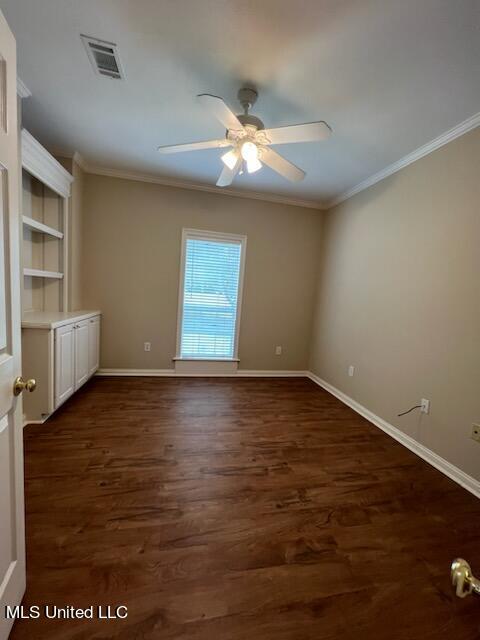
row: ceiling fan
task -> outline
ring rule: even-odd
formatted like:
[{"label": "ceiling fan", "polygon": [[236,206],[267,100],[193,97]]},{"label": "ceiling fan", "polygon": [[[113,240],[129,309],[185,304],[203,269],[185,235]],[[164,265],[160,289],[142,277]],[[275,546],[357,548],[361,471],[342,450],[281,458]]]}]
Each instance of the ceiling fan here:
[{"label": "ceiling fan", "polygon": [[270,145],[320,141],[327,139],[332,132],[328,124],[323,121],[266,129],[262,121],[248,112],[258,98],[256,90],[249,88],[241,88],[238,93],[238,98],[244,110],[243,114],[237,116],[225,103],[222,98],[208,94],[197,95],[199,101],[226,129],[225,138],[170,146],[159,146],[158,151],[165,154],[214,148],[234,147],[221,157],[224,167],[216,183],[220,188],[230,185],[237,174],[241,174],[246,169],[249,174],[262,169],[262,162],[284,177],[292,181],[302,181],[306,173],[272,149]]}]

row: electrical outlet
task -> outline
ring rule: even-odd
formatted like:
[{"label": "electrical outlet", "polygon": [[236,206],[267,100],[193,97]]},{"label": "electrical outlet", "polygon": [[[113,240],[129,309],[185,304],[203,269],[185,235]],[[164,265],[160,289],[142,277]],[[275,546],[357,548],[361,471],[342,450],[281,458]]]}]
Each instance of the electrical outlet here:
[{"label": "electrical outlet", "polygon": [[278,356],[282,354],[282,346],[276,346],[275,350],[275,354]]},{"label": "electrical outlet", "polygon": [[480,424],[473,424],[472,426],[472,430],[471,437],[472,439],[478,442],[480,442]]},{"label": "electrical outlet", "polygon": [[430,401],[427,399],[422,398],[421,401],[421,407],[420,409],[422,413],[429,414],[430,406]]},{"label": "electrical outlet", "polygon": [[355,368],[353,365],[350,365],[348,368],[348,375],[349,377],[353,377],[354,376]]},{"label": "electrical outlet", "polygon": [[144,342],[144,351],[147,352],[151,351],[151,343],[149,342]]}]

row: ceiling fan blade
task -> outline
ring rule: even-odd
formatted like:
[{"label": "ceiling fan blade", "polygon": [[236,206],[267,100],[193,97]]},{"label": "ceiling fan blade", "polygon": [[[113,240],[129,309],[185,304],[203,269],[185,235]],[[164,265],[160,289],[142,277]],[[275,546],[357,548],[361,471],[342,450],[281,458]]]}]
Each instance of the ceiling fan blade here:
[{"label": "ceiling fan blade", "polygon": [[262,131],[266,136],[271,144],[280,144],[304,142],[309,142],[326,140],[331,135],[332,131],[326,122],[321,121],[310,123],[300,124],[270,129]]},{"label": "ceiling fan blade", "polygon": [[233,168],[231,168],[225,165],[216,183],[217,186],[222,187],[229,186],[233,181],[241,166],[242,162],[242,158],[238,155],[236,163]]},{"label": "ceiling fan blade", "polygon": [[201,94],[196,97],[202,105],[218,120],[220,121],[227,130],[243,130],[243,126],[234,113],[225,103],[222,98],[208,94]]},{"label": "ceiling fan blade", "polygon": [[225,139],[212,140],[193,143],[189,143],[176,145],[170,145],[157,147],[159,152],[165,154],[182,152],[191,151],[201,150],[213,148],[220,148],[224,147],[231,146],[231,142],[225,138]]},{"label": "ceiling fan blade", "polygon": [[260,157],[261,161],[268,165],[268,166],[281,175],[289,180],[296,182],[303,180],[306,174],[299,168],[279,154],[270,148],[264,148]]}]

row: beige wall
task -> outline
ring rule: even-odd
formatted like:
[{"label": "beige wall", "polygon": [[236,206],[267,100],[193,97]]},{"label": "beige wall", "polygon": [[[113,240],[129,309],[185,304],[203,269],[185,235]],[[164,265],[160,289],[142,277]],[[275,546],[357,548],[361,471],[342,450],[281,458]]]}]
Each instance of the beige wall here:
[{"label": "beige wall", "polygon": [[[240,369],[304,370],[307,366],[318,262],[322,214],[314,210],[198,191],[187,190],[140,182],[87,174],[84,178],[83,261],[83,305],[87,308],[99,308],[103,312],[101,366],[107,368],[172,369],[175,352],[181,237],[183,227],[244,234],[248,237],[239,345]],[[144,341],[152,342],[151,353],[143,352]],[[283,345],[283,355],[274,356],[275,345]]]},{"label": "beige wall", "polygon": [[[375,413],[476,478],[480,478],[480,444],[470,439],[472,423],[480,421],[480,133],[479,127],[333,209],[324,217],[323,246],[312,346],[311,368],[315,373]],[[422,397],[431,399],[431,413],[427,416],[416,411],[402,418],[396,414],[418,403]],[[354,378],[347,377],[347,368],[352,363],[356,368]]]}]

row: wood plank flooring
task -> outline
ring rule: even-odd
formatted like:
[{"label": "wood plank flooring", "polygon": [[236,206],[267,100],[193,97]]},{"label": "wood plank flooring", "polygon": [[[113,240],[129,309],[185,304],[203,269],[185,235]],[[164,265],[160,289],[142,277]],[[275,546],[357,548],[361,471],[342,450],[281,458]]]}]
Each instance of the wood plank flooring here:
[{"label": "wood plank flooring", "polygon": [[480,502],[307,379],[95,378],[44,426],[32,425],[25,430],[28,586],[24,604],[86,607],[90,605],[127,605],[129,617],[124,620],[25,620],[16,622],[11,640],[152,640],[387,640],[472,640],[480,635],[480,598],[456,599],[449,582],[449,564],[455,556],[465,556],[480,575]]}]

